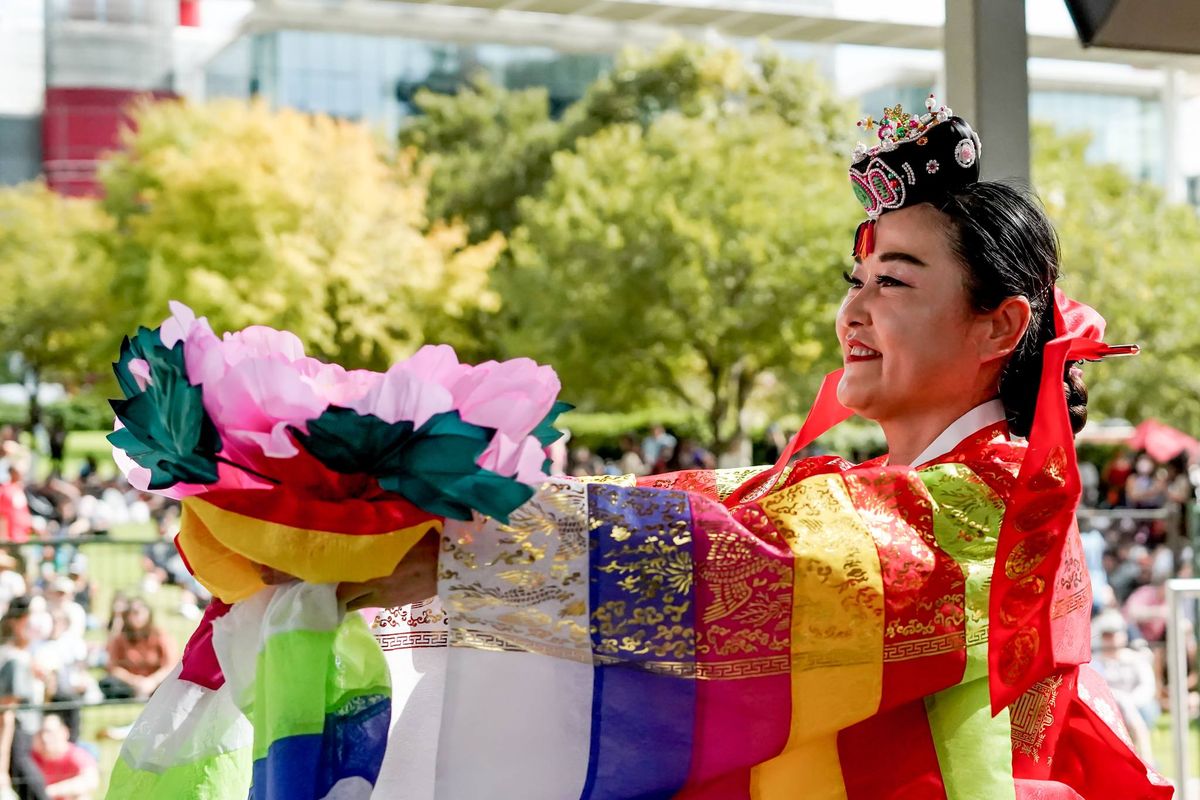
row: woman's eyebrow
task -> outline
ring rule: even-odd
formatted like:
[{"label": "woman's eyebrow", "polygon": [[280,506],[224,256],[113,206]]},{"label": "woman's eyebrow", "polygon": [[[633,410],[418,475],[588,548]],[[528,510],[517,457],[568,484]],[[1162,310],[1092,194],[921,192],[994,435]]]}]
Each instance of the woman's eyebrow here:
[{"label": "woman's eyebrow", "polygon": [[900,261],[906,262],[918,266],[928,266],[927,263],[913,255],[902,251],[889,251],[881,254],[879,258],[881,262]]}]

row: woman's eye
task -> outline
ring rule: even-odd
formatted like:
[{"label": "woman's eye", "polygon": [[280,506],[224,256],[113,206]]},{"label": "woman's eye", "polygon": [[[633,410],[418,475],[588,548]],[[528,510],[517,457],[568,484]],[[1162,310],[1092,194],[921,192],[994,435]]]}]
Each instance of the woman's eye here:
[{"label": "woman's eye", "polygon": [[900,287],[907,286],[909,285],[889,275],[880,275],[875,279],[878,285],[886,287]]},{"label": "woman's eye", "polygon": [[864,285],[861,280],[855,277],[846,271],[842,271],[842,275],[846,283],[853,288],[860,288]]}]

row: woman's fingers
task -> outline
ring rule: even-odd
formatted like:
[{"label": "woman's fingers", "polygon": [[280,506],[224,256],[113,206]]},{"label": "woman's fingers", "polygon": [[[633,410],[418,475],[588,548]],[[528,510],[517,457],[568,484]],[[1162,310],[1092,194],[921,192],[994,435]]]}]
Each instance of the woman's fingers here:
[{"label": "woman's fingers", "polygon": [[371,588],[369,583],[348,583],[340,583],[337,589],[337,596],[340,602],[346,603],[348,608],[353,609],[353,604],[372,593]]}]

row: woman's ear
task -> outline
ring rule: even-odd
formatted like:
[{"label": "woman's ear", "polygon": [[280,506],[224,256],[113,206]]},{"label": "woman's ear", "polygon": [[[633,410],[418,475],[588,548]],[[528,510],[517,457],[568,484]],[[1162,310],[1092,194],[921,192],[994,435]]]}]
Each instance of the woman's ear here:
[{"label": "woman's ear", "polygon": [[986,362],[1007,357],[1017,348],[1029,325],[1031,317],[1031,307],[1028,299],[1022,295],[1004,299],[996,309],[986,314],[984,333],[979,344],[981,361]]}]

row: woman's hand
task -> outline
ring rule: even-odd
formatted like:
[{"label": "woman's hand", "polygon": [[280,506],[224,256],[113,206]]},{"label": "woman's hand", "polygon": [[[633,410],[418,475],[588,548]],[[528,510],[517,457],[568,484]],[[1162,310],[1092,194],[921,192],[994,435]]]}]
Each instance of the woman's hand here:
[{"label": "woman's hand", "polygon": [[256,562],[252,562],[253,566],[258,572],[261,580],[269,586],[279,585],[297,580],[299,579],[287,573]]},{"label": "woman's hand", "polygon": [[433,597],[437,592],[437,570],[440,535],[437,531],[430,531],[408,552],[391,575],[360,583],[341,583],[338,588],[338,597],[347,604],[348,611],[366,608],[390,608],[406,605]]}]

